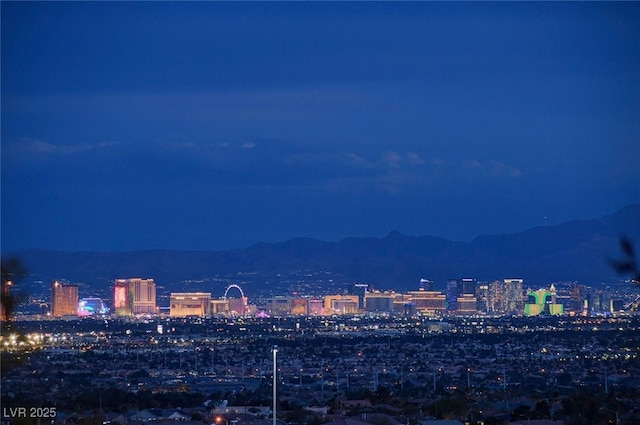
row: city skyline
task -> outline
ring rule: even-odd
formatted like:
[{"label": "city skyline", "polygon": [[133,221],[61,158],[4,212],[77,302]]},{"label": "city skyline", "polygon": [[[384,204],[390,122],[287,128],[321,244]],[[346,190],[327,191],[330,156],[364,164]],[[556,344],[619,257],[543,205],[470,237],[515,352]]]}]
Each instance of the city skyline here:
[{"label": "city skyline", "polygon": [[[21,317],[41,318],[46,316],[57,317],[68,316],[89,317],[228,317],[350,316],[368,316],[423,317],[438,318],[462,316],[477,317],[569,315],[596,316],[618,314],[637,308],[640,296],[617,291],[611,288],[592,288],[573,282],[560,282],[547,285],[532,285],[519,278],[494,279],[485,281],[469,278],[449,279],[445,291],[435,290],[431,281],[422,278],[415,288],[403,290],[396,288],[374,289],[372,285],[353,283],[341,291],[320,291],[262,294],[254,294],[250,299],[238,284],[229,284],[222,297],[215,297],[203,287],[198,292],[179,290],[163,291],[161,298],[167,299],[168,305],[163,305],[157,301],[154,279],[118,278],[113,281],[110,309],[102,299],[95,296],[80,298],[77,284],[57,280],[52,282],[49,312],[41,299],[38,314],[22,313]],[[226,296],[231,289],[240,293],[240,298]]]},{"label": "city skyline", "polygon": [[2,2],[2,251],[33,248],[79,251],[116,251],[146,249],[220,250],[307,236],[333,242],[349,236],[384,236],[394,229],[408,235],[432,235],[465,242],[484,234],[499,234],[605,214],[640,201],[639,101],[640,97],[640,4],[631,3],[302,3]]}]

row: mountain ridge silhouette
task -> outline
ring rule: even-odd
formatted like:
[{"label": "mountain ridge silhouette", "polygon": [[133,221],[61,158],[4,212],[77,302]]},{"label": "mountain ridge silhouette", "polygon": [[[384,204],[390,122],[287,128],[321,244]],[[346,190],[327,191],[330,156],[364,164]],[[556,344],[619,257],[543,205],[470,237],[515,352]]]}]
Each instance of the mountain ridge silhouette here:
[{"label": "mountain ridge silhouette", "polygon": [[92,284],[124,277],[153,277],[158,283],[169,283],[193,279],[209,279],[217,275],[233,273],[254,273],[265,275],[301,270],[328,271],[341,275],[347,281],[372,282],[376,287],[404,289],[416,287],[420,278],[427,278],[441,285],[448,279],[466,277],[487,280],[520,277],[533,284],[543,284],[560,281],[577,281],[586,285],[621,279],[611,265],[611,260],[620,256],[620,238],[624,235],[634,243],[640,242],[640,204],[633,204],[603,217],[571,221],[553,226],[539,226],[515,233],[479,236],[469,242],[459,242],[433,236],[408,236],[392,230],[386,237],[348,237],[334,243],[310,238],[296,238],[276,243],[256,243],[246,248],[220,251],[192,251],[160,249],[116,252],[70,252],[34,249],[3,253],[3,257],[19,256],[33,276],[47,282],[56,278]]}]

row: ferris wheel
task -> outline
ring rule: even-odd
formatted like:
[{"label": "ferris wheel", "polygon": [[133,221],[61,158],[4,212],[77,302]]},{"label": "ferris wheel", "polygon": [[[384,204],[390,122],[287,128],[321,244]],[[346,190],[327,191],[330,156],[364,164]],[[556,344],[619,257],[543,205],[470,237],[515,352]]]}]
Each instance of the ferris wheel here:
[{"label": "ferris wheel", "polygon": [[227,299],[227,295],[230,289],[234,288],[239,290],[241,295],[241,298],[244,298],[244,294],[242,289],[239,285],[235,284],[230,284],[226,289],[224,294],[223,299]]}]

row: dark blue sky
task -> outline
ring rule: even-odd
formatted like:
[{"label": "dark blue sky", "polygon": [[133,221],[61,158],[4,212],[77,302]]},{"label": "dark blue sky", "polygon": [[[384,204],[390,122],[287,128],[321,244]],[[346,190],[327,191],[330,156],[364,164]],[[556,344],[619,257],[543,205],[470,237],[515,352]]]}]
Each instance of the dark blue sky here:
[{"label": "dark blue sky", "polygon": [[467,241],[481,234],[512,232],[535,226],[603,215],[640,200],[640,3],[572,3],[288,2],[279,3],[159,2],[1,2],[2,17],[2,249],[121,250],[153,248],[227,249],[306,236],[332,241],[348,236],[383,236],[393,229],[411,235],[432,235]]}]

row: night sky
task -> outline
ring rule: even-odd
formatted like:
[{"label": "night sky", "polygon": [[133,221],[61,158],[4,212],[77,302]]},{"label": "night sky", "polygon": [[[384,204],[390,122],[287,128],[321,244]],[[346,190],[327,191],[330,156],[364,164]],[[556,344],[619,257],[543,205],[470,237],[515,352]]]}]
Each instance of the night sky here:
[{"label": "night sky", "polygon": [[156,248],[195,250],[241,248],[257,242],[276,242],[302,236],[334,242],[348,236],[384,236],[393,230],[410,235],[433,235],[466,242],[481,234],[514,232],[537,226],[606,215],[640,200],[640,3],[571,3],[291,2],[275,3],[163,2],[1,2],[2,251],[29,248],[114,251]]}]

